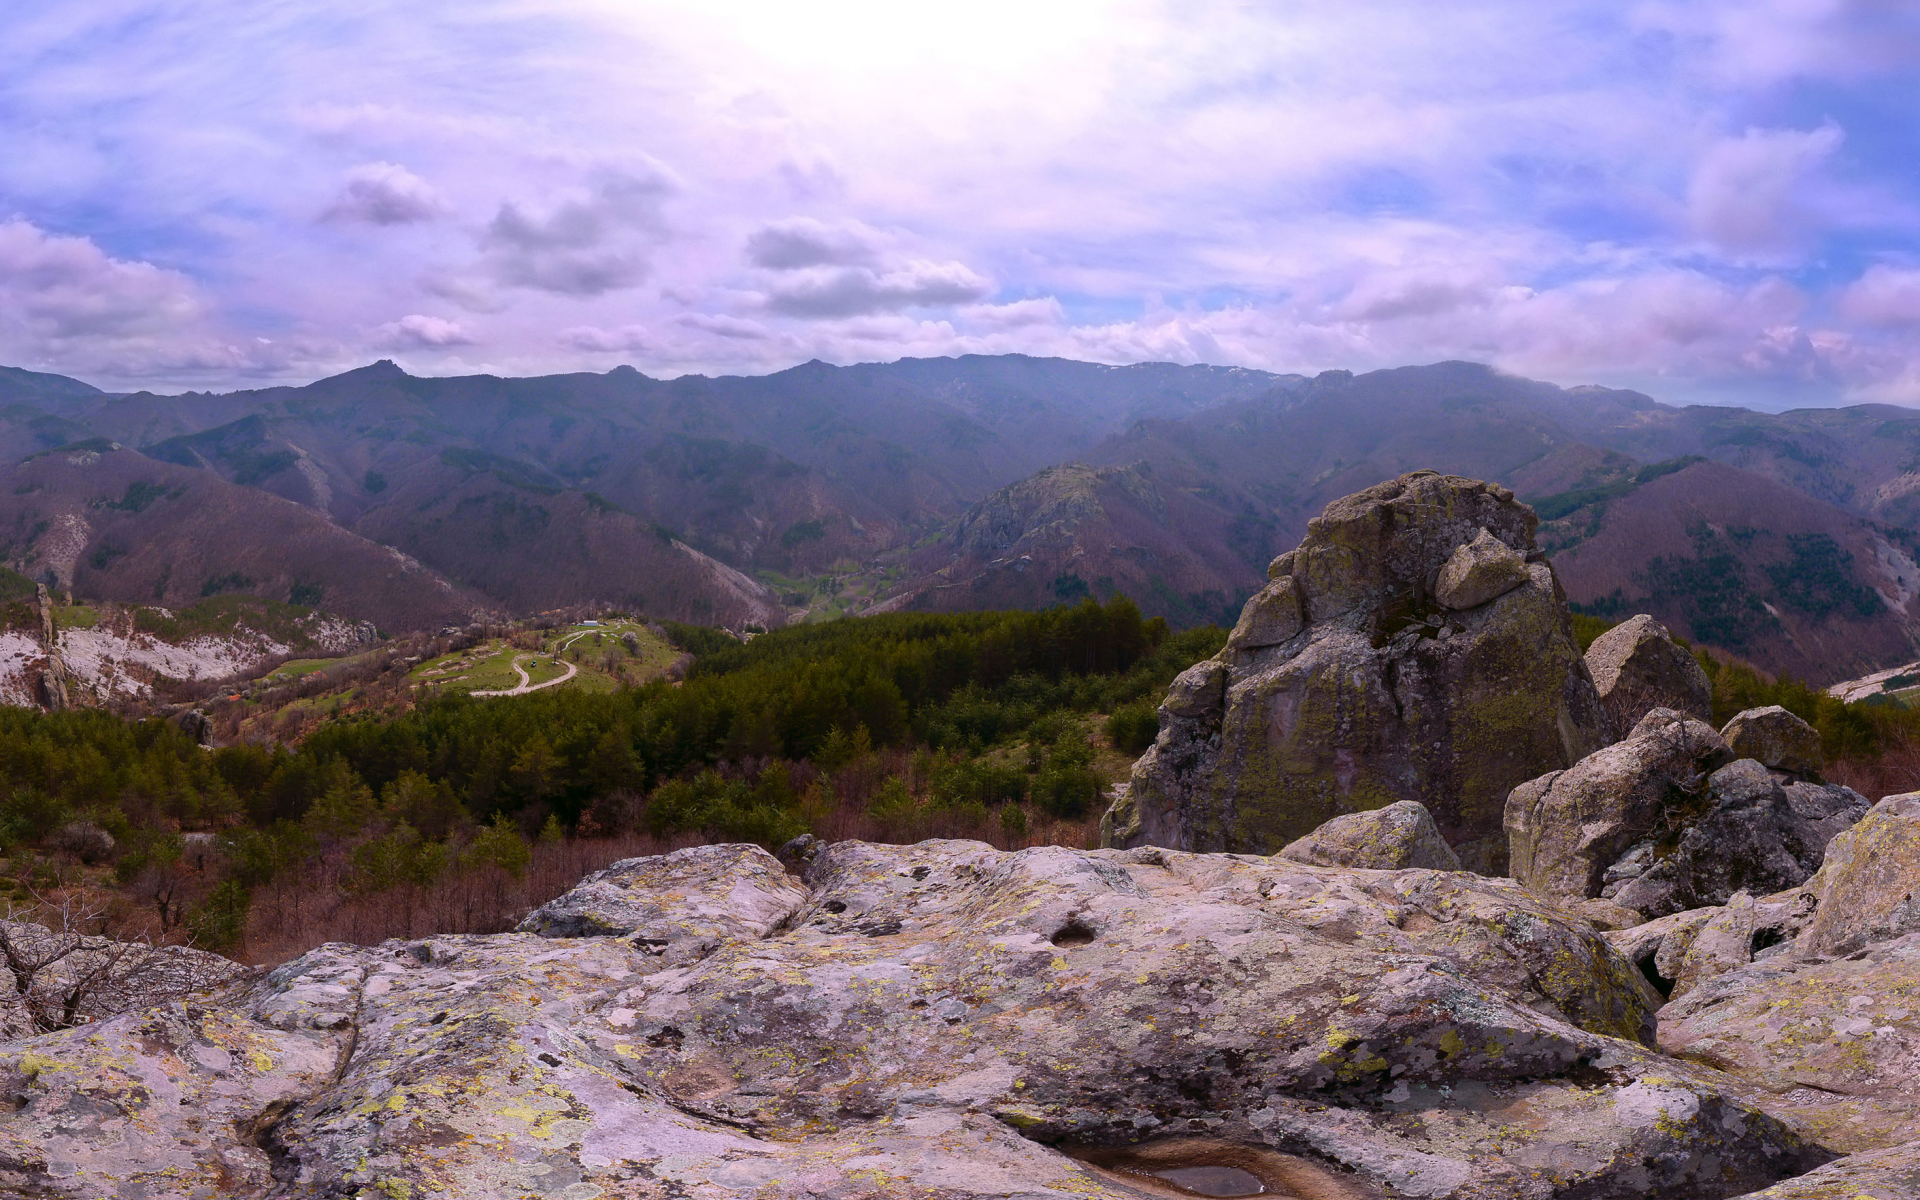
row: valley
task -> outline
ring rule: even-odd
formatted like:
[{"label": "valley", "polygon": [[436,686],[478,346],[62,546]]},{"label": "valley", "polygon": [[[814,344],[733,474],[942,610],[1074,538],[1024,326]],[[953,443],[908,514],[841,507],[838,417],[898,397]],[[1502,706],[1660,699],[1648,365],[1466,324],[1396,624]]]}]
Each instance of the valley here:
[{"label": "valley", "polygon": [[833,367],[817,361],[767,376],[653,379],[630,369],[537,378],[415,378],[386,361],[307,385],[220,394],[110,395],[61,376],[0,375],[0,453],[12,456],[0,497],[0,556],[18,575],[97,604],[182,609],[224,595],[307,607],[396,636],[518,620],[556,608],[612,610],[742,631],[865,613],[1030,608],[1124,595],[1178,627],[1227,622],[1329,499],[1418,466],[1502,482],[1539,508],[1542,540],[1574,605],[1596,613],[1650,612],[1699,643],[1824,685],[1919,657],[1920,417],[1884,404],[1767,414],[1732,408],[1672,407],[1634,391],[1549,385],[1463,362],[1311,377],[1166,363],[1118,367],[1007,354]]}]

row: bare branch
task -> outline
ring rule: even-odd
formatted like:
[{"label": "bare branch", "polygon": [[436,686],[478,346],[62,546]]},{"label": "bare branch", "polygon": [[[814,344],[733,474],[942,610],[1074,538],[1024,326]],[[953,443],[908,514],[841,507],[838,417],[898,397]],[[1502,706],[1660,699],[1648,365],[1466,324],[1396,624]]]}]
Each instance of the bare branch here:
[{"label": "bare branch", "polygon": [[11,993],[0,990],[0,1037],[25,1036],[84,1024],[121,1012],[176,1000],[230,980],[245,969],[228,960],[186,946],[158,945],[148,940],[119,941],[85,932],[101,924],[106,906],[68,894],[55,902],[34,895],[34,903],[23,908],[8,900],[0,920],[0,958],[11,980]]}]

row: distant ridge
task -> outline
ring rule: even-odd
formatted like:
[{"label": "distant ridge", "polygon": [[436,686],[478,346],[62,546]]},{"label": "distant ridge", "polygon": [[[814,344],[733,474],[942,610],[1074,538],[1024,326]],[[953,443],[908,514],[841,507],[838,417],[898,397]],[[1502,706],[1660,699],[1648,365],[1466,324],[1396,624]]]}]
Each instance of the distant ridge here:
[{"label": "distant ridge", "polygon": [[[1169,362],[1114,366],[1055,358],[972,355],[838,366],[816,361],[764,376],[652,378],[630,367],[536,377],[420,377],[385,359],[303,386],[184,396],[110,395],[56,375],[0,370],[0,459],[16,477],[0,488],[0,563],[38,579],[55,561],[76,579],[147,592],[111,598],[150,604],[169,561],[202,563],[211,525],[128,511],[154,488],[225,497],[220,537],[247,539],[247,497],[275,496],[311,516],[301,539],[336,530],[401,553],[454,592],[381,600],[364,555],[305,555],[263,554],[261,569],[204,570],[239,591],[323,587],[345,616],[382,623],[471,604],[513,614],[594,602],[733,629],[884,609],[1042,606],[1123,592],[1176,625],[1227,619],[1328,501],[1421,467],[1500,482],[1541,505],[1553,526],[1541,533],[1574,603],[1645,607],[1682,634],[1820,683],[1920,655],[1920,414],[1883,405],[1767,414],[1734,408],[1671,407],[1636,391],[1540,383],[1467,361],[1308,376]],[[139,448],[111,468],[26,466],[28,457],[59,448],[71,459],[111,445]],[[1690,506],[1692,524],[1653,525],[1662,496]]]},{"label": "distant ridge", "polygon": [[0,366],[0,402],[32,401],[39,398],[100,396],[105,394],[99,389],[82,381],[62,375],[38,372],[12,367]]}]

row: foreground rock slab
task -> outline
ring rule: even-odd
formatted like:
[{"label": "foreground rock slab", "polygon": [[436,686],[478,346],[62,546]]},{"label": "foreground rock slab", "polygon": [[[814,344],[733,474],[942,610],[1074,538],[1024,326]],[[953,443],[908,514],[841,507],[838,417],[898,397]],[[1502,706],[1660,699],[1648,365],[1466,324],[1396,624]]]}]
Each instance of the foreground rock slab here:
[{"label": "foreground rock slab", "polygon": [[1848,1156],[1801,1176],[1748,1195],[1738,1200],[1911,1200],[1920,1194],[1920,1144],[1910,1144],[1878,1151]]},{"label": "foreground rock slab", "polygon": [[[1126,1162],[1229,1166],[1324,1183],[1323,1195],[1518,1200],[1661,1196],[1721,1200],[1805,1171],[1830,1157],[1761,1109],[1733,1077],[1650,1049],[1656,993],[1596,932],[1509,883],[1461,873],[1330,869],[1233,855],[1033,849],[1009,855],[975,842],[934,842],[906,848],[841,842],[812,854],[795,907],[759,937],[702,906],[738,887],[758,906],[778,866],[753,846],[617,864],[605,879],[671,881],[643,905],[682,936],[678,957],[642,937],[509,934],[319,948],[221,1001],[0,1046],[11,1104],[0,1107],[0,1160],[14,1189],[47,1196],[718,1197],[1116,1197],[1155,1194],[1126,1182]],[[597,918],[585,896],[555,909],[614,928],[641,898],[624,886]]]},{"label": "foreground rock slab", "polygon": [[1271,853],[1336,817],[1408,800],[1424,804],[1467,869],[1504,875],[1507,844],[1500,820],[1509,789],[1543,772],[1567,767],[1608,741],[1608,722],[1572,635],[1565,599],[1534,541],[1535,514],[1495,484],[1419,471],[1335,502],[1313,521],[1301,545],[1271,564],[1269,585],[1250,600],[1221,654],[1178,677],[1161,708],[1161,735],[1134,767],[1130,788],[1103,819],[1103,845]]},{"label": "foreground rock slab", "polygon": [[1732,1070],[1768,1088],[1770,1111],[1802,1121],[1825,1146],[1844,1151],[1876,1149],[1920,1139],[1920,933],[1834,960],[1810,961],[1780,955],[1710,977],[1661,1011],[1659,1038],[1663,1050]]}]

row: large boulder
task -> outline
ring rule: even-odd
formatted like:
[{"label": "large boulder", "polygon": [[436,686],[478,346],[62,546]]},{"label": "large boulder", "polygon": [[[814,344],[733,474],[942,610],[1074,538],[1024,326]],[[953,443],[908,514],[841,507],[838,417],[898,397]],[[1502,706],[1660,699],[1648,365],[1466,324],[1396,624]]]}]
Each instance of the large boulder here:
[{"label": "large boulder", "polygon": [[1736,757],[1755,759],[1768,767],[1808,778],[1817,777],[1825,763],[1819,733],[1805,721],[1781,706],[1776,705],[1745,710],[1735,715],[1721,730]]},{"label": "large boulder", "polygon": [[[316,949],[226,1001],[0,1046],[0,1166],[8,1188],[36,1196],[605,1196],[838,1200],[883,1196],[1122,1200],[1161,1169],[1245,1170],[1271,1194],[1512,1200],[1729,1197],[1805,1171],[1830,1157],[1748,1099],[1749,1084],[1646,1047],[1656,995],[1601,937],[1510,883],[1456,872],[1339,870],[1241,856],[1039,848],[1006,854],[979,843],[934,841],[906,848],[841,842],[807,860],[801,907],[759,937],[760,915],[695,910],[734,890],[751,856],[669,856],[629,875],[672,882],[650,901],[660,920],[710,942],[703,956],[670,962],[626,936],[475,935]],[[631,893],[596,923],[621,925]],[[566,908],[589,916],[605,900],[585,897]]]},{"label": "large boulder", "polygon": [[1589,646],[1585,659],[1616,737],[1626,737],[1648,713],[1657,708],[1674,710],[1703,721],[1711,720],[1712,686],[1704,670],[1690,653],[1673,642],[1667,629],[1649,615],[1640,614],[1603,633]]},{"label": "large boulder", "polygon": [[1282,849],[1280,858],[1313,865],[1388,870],[1419,868],[1449,871],[1460,870],[1459,859],[1442,838],[1428,810],[1416,801],[1401,801],[1378,810],[1337,817]]},{"label": "large boulder", "polygon": [[1583,758],[1568,769],[1544,775],[1515,787],[1505,805],[1505,827],[1510,839],[1510,866],[1513,877],[1540,895],[1570,902],[1601,896],[1608,869],[1647,835],[1668,811],[1693,805],[1705,792],[1709,773],[1728,759],[1724,739],[1707,724],[1670,709],[1656,709],[1643,718],[1627,738]]},{"label": "large boulder", "polygon": [[1598,896],[1650,918],[1726,902],[1739,890],[1762,895],[1800,886],[1821,866],[1828,841],[1867,812],[1868,801],[1848,788],[1812,783],[1772,771],[1752,758],[1726,762],[1731,753],[1721,735],[1702,722],[1665,708],[1645,716],[1629,737],[1583,760],[1571,769],[1526,782],[1510,795],[1507,810],[1513,876],[1534,891],[1570,904]]},{"label": "large boulder", "polygon": [[1222,653],[1179,677],[1162,706],[1160,737],[1135,767],[1130,788],[1103,819],[1102,844],[1271,853],[1336,817],[1413,799],[1425,805],[1467,869],[1499,875],[1506,864],[1501,805],[1512,786],[1546,771],[1569,766],[1608,740],[1606,718],[1571,634],[1564,596],[1534,542],[1535,516],[1503,488],[1467,479],[1417,471],[1333,503],[1313,522],[1299,547],[1273,562],[1268,586],[1250,600]]},{"label": "large boulder", "polygon": [[1792,783],[1785,786],[1758,761],[1742,758],[1715,771],[1708,779],[1704,812],[1668,811],[1640,848],[1645,866],[1616,864],[1617,877],[1602,887],[1602,895],[1627,908],[1652,916],[1725,903],[1737,890],[1765,894],[1800,886],[1821,866],[1829,840],[1868,812],[1867,800],[1846,787]]},{"label": "large boulder", "polygon": [[518,931],[550,937],[625,936],[661,952],[698,953],[698,947],[719,934],[751,938],[764,937],[790,916],[805,898],[805,889],[759,847],[745,843],[693,847],[674,854],[622,860],[588,876],[566,894],[534,910],[521,923]]},{"label": "large boulder", "polygon": [[1914,895],[1920,891],[1920,792],[1886,797],[1871,807],[1859,821],[1830,841],[1819,873],[1806,885],[1817,906],[1809,925],[1798,942],[1801,953],[1814,956],[1845,955],[1871,943],[1920,931],[1920,903]]}]

